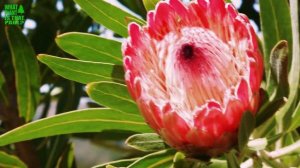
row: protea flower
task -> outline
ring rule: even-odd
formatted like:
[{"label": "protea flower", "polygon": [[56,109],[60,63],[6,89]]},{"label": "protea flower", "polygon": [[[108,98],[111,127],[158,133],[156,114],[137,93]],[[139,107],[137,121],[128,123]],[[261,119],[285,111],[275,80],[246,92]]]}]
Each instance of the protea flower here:
[{"label": "protea flower", "polygon": [[232,4],[227,4],[222,0],[199,0],[184,4],[179,0],[170,0],[157,3],[156,10],[148,12],[147,19],[147,25],[142,27],[135,23],[129,24],[129,38],[123,44],[123,51],[126,83],[131,95],[136,102],[147,123],[171,146],[192,156],[198,155],[213,156],[218,155],[232,147],[237,141],[237,132],[242,114],[247,111],[255,114],[259,105],[259,91],[263,70],[263,64],[255,33],[246,16],[238,13]]}]

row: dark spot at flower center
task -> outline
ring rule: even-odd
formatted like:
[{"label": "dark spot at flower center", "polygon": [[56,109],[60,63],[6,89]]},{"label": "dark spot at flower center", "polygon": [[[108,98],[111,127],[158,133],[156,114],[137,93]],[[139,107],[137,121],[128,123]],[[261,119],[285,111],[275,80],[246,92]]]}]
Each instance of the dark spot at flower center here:
[{"label": "dark spot at flower center", "polygon": [[194,48],[192,44],[184,44],[181,49],[181,55],[184,59],[188,60],[193,58],[194,56]]}]

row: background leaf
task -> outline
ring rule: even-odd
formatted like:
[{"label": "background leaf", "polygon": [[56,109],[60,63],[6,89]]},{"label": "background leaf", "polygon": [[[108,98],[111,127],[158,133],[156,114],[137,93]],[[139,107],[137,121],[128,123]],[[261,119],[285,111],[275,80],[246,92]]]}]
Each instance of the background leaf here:
[{"label": "background leaf", "polygon": [[120,35],[124,37],[127,37],[128,33],[127,32],[128,19],[135,20],[142,22],[144,22],[143,20],[136,17],[122,10],[103,0],[99,1],[87,0],[75,0],[76,3],[91,17],[97,22],[103,25],[109,29]]},{"label": "background leaf", "polygon": [[99,165],[92,167],[95,168],[105,168],[109,165],[111,165],[115,167],[126,167],[134,162],[138,159],[140,158],[132,158],[130,159],[125,159],[114,161]]},{"label": "background leaf", "polygon": [[235,154],[236,152],[233,150],[232,150],[226,154],[227,162],[227,164],[228,168],[238,168],[240,167],[239,164],[238,160]]},{"label": "background leaf", "polygon": [[164,142],[159,136],[158,134],[154,133],[147,133],[143,134],[136,134],[131,136],[127,139],[125,143],[129,146],[142,151],[148,152],[153,151],[163,150],[167,147],[166,146]]},{"label": "background leaf", "polygon": [[104,81],[114,81],[122,83],[124,82],[124,76],[123,67],[119,65],[117,65],[106,63],[95,62],[75,60],[73,59],[61,58],[53,56],[42,54],[41,53],[38,57],[39,60],[49,66],[54,72],[63,77],[71,80],[86,84],[87,83],[91,82]]},{"label": "background leaf", "polygon": [[100,37],[92,34],[72,32],[73,33],[67,33],[57,36],[56,41],[59,47],[63,49],[63,50],[81,60],[89,61],[102,62],[116,64],[122,64],[122,62],[121,43],[116,41]]},{"label": "background leaf", "polygon": [[27,168],[27,166],[18,158],[16,156],[10,155],[4,152],[0,151],[0,167],[7,168]]},{"label": "background leaf", "polygon": [[39,69],[35,55],[35,54],[30,44],[26,38],[22,33],[22,31],[17,27],[11,26],[6,28],[6,33],[8,40],[10,49],[12,54],[13,62],[15,73],[17,94],[17,98],[19,113],[20,116],[24,117],[27,122],[32,119],[36,109],[37,104],[39,100],[39,88],[40,84],[39,73]]},{"label": "background leaf", "polygon": [[294,115],[292,117],[293,119],[289,129],[289,131],[291,131],[298,128],[299,126],[300,128],[300,102],[298,102],[298,104],[296,108],[295,109]]},{"label": "background leaf", "polygon": [[90,132],[100,132],[104,130],[111,130],[115,129],[122,130],[138,132],[151,132],[151,130],[143,120],[140,116],[128,114],[116,111],[109,109],[89,109],[85,110],[81,110],[65,113],[48,118],[42,119],[22,126],[16,129],[10,131],[0,136],[0,146],[2,146],[13,143],[27,140],[37,138],[56,135],[64,134]]},{"label": "background leaf", "polygon": [[144,7],[148,10],[146,11],[154,10],[155,9],[155,5],[161,0],[143,0]]},{"label": "background leaf", "polygon": [[126,85],[110,82],[100,82],[98,83],[91,83],[87,85],[87,92],[91,98],[97,102],[102,105],[110,108],[116,110],[128,113],[139,114],[139,111],[136,104],[131,98],[128,92]]},{"label": "background leaf", "polygon": [[172,165],[173,161],[173,159],[175,152],[174,150],[165,150],[153,153],[152,153],[141,158],[136,161],[127,167],[130,168],[140,168],[145,167],[158,168],[169,167]]},{"label": "background leaf", "polygon": [[290,46],[289,51],[292,51],[292,42],[291,23],[291,19],[289,13],[289,9],[287,0],[279,0],[275,1],[271,0],[261,0],[263,1],[259,1],[260,8],[261,28],[263,33],[264,51],[264,66],[266,71],[267,83],[267,87],[268,91],[272,91],[271,80],[271,76],[270,67],[269,63],[270,59],[269,57],[272,49],[278,41],[282,40],[286,40]]}]

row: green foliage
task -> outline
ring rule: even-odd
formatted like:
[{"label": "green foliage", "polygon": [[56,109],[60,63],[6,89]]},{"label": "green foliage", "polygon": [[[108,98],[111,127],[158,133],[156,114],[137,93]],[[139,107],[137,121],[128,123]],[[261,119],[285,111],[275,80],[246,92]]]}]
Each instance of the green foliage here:
[{"label": "green foliage", "polygon": [[39,93],[40,79],[39,70],[35,56],[35,54],[30,44],[26,38],[18,27],[8,27],[5,29],[12,55],[16,79],[16,84],[18,96],[17,98],[18,102],[19,114],[22,118],[23,116],[27,122],[31,120],[34,114],[36,108],[39,101]]},{"label": "green foliage", "polygon": [[127,37],[128,33],[127,32],[127,26],[130,20],[133,20],[138,21],[143,23],[143,20],[140,19],[116,7],[107,2],[103,1],[97,1],[97,3],[94,2],[96,1],[88,0],[75,0],[76,3],[91,17],[96,21],[110,29],[116,33],[124,37]]},{"label": "green foliage", "polygon": [[11,168],[27,168],[27,166],[20,160],[16,156],[10,155],[2,151],[0,151],[0,167]]},{"label": "green foliage", "polygon": [[240,151],[243,151],[244,147],[247,143],[250,136],[255,127],[255,119],[252,113],[247,111],[248,112],[243,113],[243,117],[242,115],[240,126],[238,132],[238,146]]},{"label": "green foliage", "polygon": [[113,40],[102,38],[98,36],[90,34],[84,33],[78,33],[72,32],[74,33],[67,33],[60,35],[56,38],[56,42],[60,48],[72,55],[81,60],[99,62],[103,62],[115,64],[122,64],[122,62],[121,43]]},{"label": "green foliage", "polygon": [[[121,43],[113,39],[104,38],[99,36],[107,28],[113,31],[113,38],[121,36],[128,37],[127,25],[133,21],[143,25],[147,23],[137,15],[145,17],[145,7],[148,11],[154,9],[159,0],[118,0],[138,15],[131,14],[106,1],[80,0],[63,0],[64,10],[60,11],[56,9],[56,1],[40,0],[36,2],[25,1],[17,11],[36,21],[37,27],[24,35],[19,27],[6,26],[5,33],[0,31],[0,37],[7,40],[0,41],[0,111],[1,127],[0,131],[5,133],[0,136],[0,146],[3,151],[18,151],[22,149],[29,158],[16,152],[19,158],[0,151],[0,167],[76,167],[73,139],[79,138],[88,139],[95,145],[105,147],[112,151],[117,151],[123,155],[115,158],[120,160],[98,165],[94,167],[125,167],[129,168],[158,167],[188,168],[193,167],[223,167],[236,168],[243,164],[252,163],[251,167],[261,167],[267,165],[273,167],[299,167],[299,128],[300,124],[299,81],[299,60],[300,55],[297,51],[297,40],[296,33],[291,32],[291,23],[298,22],[291,19],[287,0],[259,0],[264,57],[265,79],[262,89],[266,95],[255,117],[249,112],[243,113],[240,126],[237,131],[238,143],[233,149],[221,156],[204,161],[198,158],[192,158],[169,148],[160,137],[149,128],[140,114],[136,104],[131,98],[125,84],[122,62]],[[85,103],[90,107],[98,107],[74,111],[78,106],[80,101],[88,97],[97,103]],[[44,93],[39,93],[40,86],[49,87]],[[28,141],[23,147],[21,142],[17,146],[12,143]],[[79,12],[75,7],[75,2],[82,8]],[[101,138],[100,142],[94,139],[95,135]],[[39,160],[40,165],[35,165],[35,160]],[[0,28],[4,30],[4,25],[0,24]],[[53,107],[53,102],[57,102],[57,106]],[[125,136],[129,137],[124,144]],[[42,63],[38,66],[37,59]],[[92,33],[80,33],[88,31]],[[35,53],[39,54],[36,59]],[[24,122],[22,116],[28,123]],[[99,156],[105,154],[100,152]]]},{"label": "green foliage", "polygon": [[161,0],[143,0],[143,3],[145,7],[147,10],[147,11],[154,10],[155,9],[155,5]]},{"label": "green foliage", "polygon": [[132,136],[131,136],[127,139],[125,143],[129,146],[142,151],[148,152],[162,150],[166,148],[166,146],[164,142],[159,136],[158,134],[152,133],[148,133],[144,134],[136,134]]},{"label": "green foliage", "polygon": [[173,161],[173,157],[175,153],[174,150],[163,150],[153,153],[149,154],[137,160],[128,166],[126,167],[129,168],[134,168],[149,167],[158,168],[169,167],[172,165]]},{"label": "green foliage", "polygon": [[136,105],[136,104],[131,98],[127,90],[127,89],[126,85],[117,83],[109,82],[100,82],[98,83],[91,83],[87,85],[87,93],[89,94],[90,98],[94,100],[99,103],[99,104],[110,108],[119,111],[127,113],[135,114],[139,114],[139,111]]},{"label": "green foliage", "polygon": [[90,82],[105,81],[113,81],[121,83],[124,83],[124,74],[123,70],[121,66],[108,63],[104,63],[87,61],[74,60],[74,59],[61,58],[42,54],[38,56],[39,60],[47,65],[56,73],[68,79],[85,84]]},{"label": "green foliage", "polygon": [[144,122],[142,117],[136,115],[128,114],[116,111],[109,109],[88,109],[86,110],[82,110],[71,112],[66,113],[58,115],[52,117],[29,123],[9,132],[5,133],[0,136],[0,146],[3,146],[12,143],[43,137],[64,134],[76,133],[89,132],[100,132],[103,130],[122,130],[140,132],[151,132],[149,127]]},{"label": "green foliage", "polygon": [[[266,88],[268,93],[272,93],[274,88],[274,79],[271,78],[270,63],[269,65],[270,59],[271,51],[278,41],[282,40],[286,40],[290,47],[291,46],[292,44],[291,19],[289,13],[288,1],[284,0],[275,1],[269,0],[265,0],[263,1],[259,1],[260,9],[261,26],[263,34],[263,48],[265,64],[264,64],[266,79],[267,77],[267,84]],[[289,48],[289,51],[292,51],[291,48]]]}]

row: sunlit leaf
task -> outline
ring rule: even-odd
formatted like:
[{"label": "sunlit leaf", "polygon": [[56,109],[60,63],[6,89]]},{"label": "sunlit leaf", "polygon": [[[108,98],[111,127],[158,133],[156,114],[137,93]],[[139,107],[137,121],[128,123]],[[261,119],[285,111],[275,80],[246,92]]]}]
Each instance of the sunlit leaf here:
[{"label": "sunlit leaf", "polygon": [[72,33],[67,33],[60,35],[56,38],[56,42],[60,48],[72,55],[81,60],[89,61],[102,62],[117,64],[122,64],[122,62],[121,43],[116,41],[100,37],[95,35],[84,33],[70,32]]},{"label": "sunlit leaf", "polygon": [[158,152],[152,153],[141,158],[137,160],[127,167],[128,168],[140,168],[145,167],[158,168],[169,167],[172,165],[173,161],[173,159],[175,152],[174,150],[164,150]]},{"label": "sunlit leaf", "polygon": [[40,82],[39,73],[39,69],[35,55],[34,51],[31,46],[29,42],[23,34],[21,30],[17,27],[9,26],[11,27],[6,27],[6,33],[8,40],[13,60],[13,64],[15,71],[16,82],[17,98],[19,113],[20,116],[24,117],[27,122],[31,120],[35,112],[37,104],[39,100],[39,92]]},{"label": "sunlit leaf", "polygon": [[27,124],[10,131],[0,136],[0,146],[2,146],[13,143],[32,139],[49,136],[64,134],[76,133],[91,132],[100,132],[104,130],[121,130],[139,132],[151,132],[151,130],[143,120],[143,118],[137,115],[128,114],[116,111],[109,109],[96,109],[90,109],[74,111],[65,113],[33,122]]},{"label": "sunlit leaf", "polygon": [[10,155],[4,152],[0,151],[0,167],[7,168],[27,168],[26,164],[25,164],[18,158],[16,156]]},{"label": "sunlit leaf", "polygon": [[128,92],[126,85],[110,82],[99,82],[97,83],[91,83],[87,85],[87,91],[90,97],[97,102],[102,105],[110,108],[116,110],[128,113],[139,114],[139,111],[136,104],[131,98]]},{"label": "sunlit leaf", "polygon": [[53,56],[41,54],[38,57],[39,61],[40,61],[48,66],[56,73],[61,76],[70,80],[86,84],[87,83],[101,81],[113,81],[121,83],[125,82],[124,81],[124,76],[123,67],[119,65],[117,65],[106,63],[95,62],[75,60],[73,59],[61,58]]},{"label": "sunlit leaf", "polygon": [[89,0],[75,0],[76,3],[91,17],[97,22],[101,24],[110,29],[116,33],[124,37],[127,37],[128,33],[127,32],[127,27],[128,23],[127,18],[134,18],[143,22],[142,19],[140,19],[132,15],[107,2],[103,0],[99,1]]},{"label": "sunlit leaf", "polygon": [[146,11],[154,10],[156,5],[160,0],[143,0],[144,7],[148,10]]},{"label": "sunlit leaf", "polygon": [[157,151],[162,150],[166,148],[166,146],[164,142],[159,136],[158,134],[154,133],[146,133],[144,134],[136,134],[131,136],[127,139],[125,143],[129,146],[139,150],[147,152],[152,151]]}]

